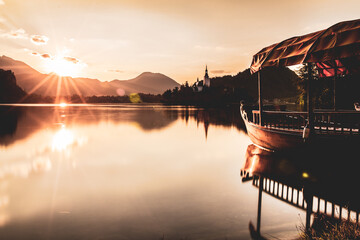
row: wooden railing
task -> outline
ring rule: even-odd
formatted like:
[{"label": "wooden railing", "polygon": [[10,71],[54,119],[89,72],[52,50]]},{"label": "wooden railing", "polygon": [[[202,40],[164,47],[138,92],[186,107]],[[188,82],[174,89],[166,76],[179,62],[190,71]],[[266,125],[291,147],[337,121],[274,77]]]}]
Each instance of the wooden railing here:
[{"label": "wooden railing", "polygon": [[[360,134],[359,130],[360,128],[360,112],[352,111],[337,111],[315,110],[314,113],[314,127],[318,132],[323,133],[330,132],[335,133]],[[303,129],[306,125],[308,121],[308,112],[284,111],[263,111],[262,116],[262,125],[268,127],[273,128],[290,129],[295,130],[299,130]],[[252,121],[255,124],[259,124],[259,110],[253,110]]]},{"label": "wooden railing", "polygon": [[[272,196],[291,205],[307,211],[308,205],[304,197],[304,188],[300,188],[299,186],[293,186],[285,184],[269,178],[265,178],[253,177],[253,186],[260,188],[260,181],[263,181],[262,187],[262,191],[263,191]],[[335,219],[347,220],[351,222],[359,224],[359,216],[360,212],[359,209],[354,206],[354,208],[350,208],[348,205],[344,205],[341,201],[334,199],[328,199],[323,196],[324,194],[319,193],[319,194],[309,196],[310,198],[308,202],[310,203],[310,213],[321,213],[330,216]]]},{"label": "wooden railing", "polygon": [[360,124],[360,112],[352,111],[315,111],[315,117],[314,122],[315,128],[320,132],[329,132],[353,134],[354,133],[359,134]]},{"label": "wooden railing", "polygon": [[[307,122],[307,113],[305,112],[300,112],[278,111],[263,111],[262,118],[262,125],[265,126],[275,128],[296,129],[303,129]],[[253,110],[253,114],[252,119],[253,119],[253,123],[257,124],[261,123],[260,122],[259,110]]]}]

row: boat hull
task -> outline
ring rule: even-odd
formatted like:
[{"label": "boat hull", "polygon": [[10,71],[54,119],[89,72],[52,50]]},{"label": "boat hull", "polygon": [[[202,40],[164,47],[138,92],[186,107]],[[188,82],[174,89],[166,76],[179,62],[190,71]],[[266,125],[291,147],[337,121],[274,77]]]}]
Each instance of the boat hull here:
[{"label": "boat hull", "polygon": [[248,135],[253,143],[258,146],[270,150],[283,150],[302,147],[305,146],[305,141],[302,136],[302,131],[292,131],[272,129],[265,127],[259,126],[244,120],[247,130]]}]

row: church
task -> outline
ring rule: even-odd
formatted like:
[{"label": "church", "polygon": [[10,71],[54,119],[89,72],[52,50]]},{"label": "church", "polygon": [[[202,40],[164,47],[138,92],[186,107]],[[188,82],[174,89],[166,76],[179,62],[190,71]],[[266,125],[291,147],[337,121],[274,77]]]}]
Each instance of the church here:
[{"label": "church", "polygon": [[208,73],[207,64],[206,66],[204,78],[204,80],[200,80],[200,82],[198,77],[197,80],[193,85],[193,87],[194,91],[199,92],[201,92],[203,90],[204,86],[209,87],[210,87],[210,79]]}]

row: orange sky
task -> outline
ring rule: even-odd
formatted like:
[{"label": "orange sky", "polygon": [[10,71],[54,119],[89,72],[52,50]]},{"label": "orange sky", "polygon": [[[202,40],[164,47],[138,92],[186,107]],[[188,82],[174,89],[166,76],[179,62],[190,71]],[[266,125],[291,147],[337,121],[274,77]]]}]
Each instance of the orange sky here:
[{"label": "orange sky", "polygon": [[323,29],[341,21],[359,18],[360,0],[337,1],[331,0],[305,0],[301,1],[267,0],[248,1],[234,0],[185,0],[179,1],[161,0],[13,0],[0,0],[0,55],[5,55],[25,62],[41,72],[47,73],[53,69],[54,63],[59,58],[70,66],[70,75],[95,78],[104,81],[116,79],[130,79],[145,71],[160,72],[182,83],[188,80],[191,84],[198,77],[202,79],[206,63],[211,77],[237,73],[249,67],[252,55],[264,47],[287,38]]}]

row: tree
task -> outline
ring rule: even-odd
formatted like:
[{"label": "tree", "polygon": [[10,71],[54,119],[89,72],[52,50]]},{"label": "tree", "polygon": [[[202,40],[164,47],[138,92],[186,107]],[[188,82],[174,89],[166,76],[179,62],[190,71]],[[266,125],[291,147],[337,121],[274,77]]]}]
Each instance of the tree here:
[{"label": "tree", "polygon": [[15,103],[21,100],[26,94],[24,90],[22,89],[16,84],[16,80],[15,76],[13,72],[9,70],[7,71],[0,69],[0,102],[11,103]]},{"label": "tree", "polygon": [[[310,64],[302,64],[302,66],[296,72],[299,77],[299,78],[295,80],[295,83],[299,92],[298,103],[305,106],[307,105],[307,89],[309,77],[311,77],[312,83],[313,96],[316,100],[316,95],[319,95],[314,90],[319,89],[316,86],[319,79],[317,69],[316,69],[314,64],[308,63]],[[311,70],[311,76],[309,76],[309,70]]]}]

